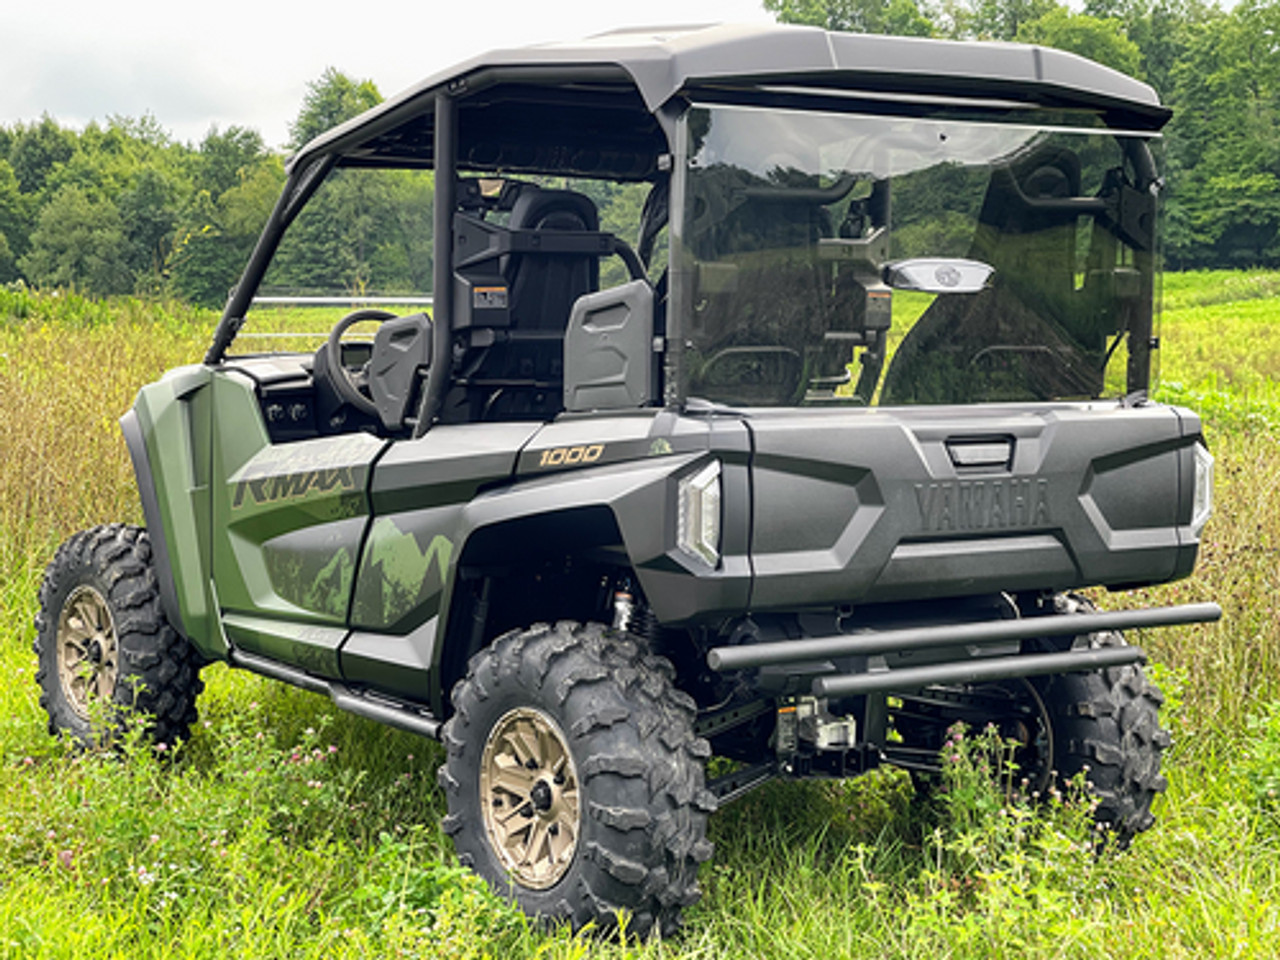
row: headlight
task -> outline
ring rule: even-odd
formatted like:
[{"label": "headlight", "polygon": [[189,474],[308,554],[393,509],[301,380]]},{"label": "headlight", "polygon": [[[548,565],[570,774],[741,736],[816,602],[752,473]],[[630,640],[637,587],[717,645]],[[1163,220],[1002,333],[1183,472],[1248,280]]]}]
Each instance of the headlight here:
[{"label": "headlight", "polygon": [[713,461],[697,473],[679,481],[679,496],[677,541],[680,548],[715,567],[720,560],[721,490],[720,478],[721,468],[719,461]]},{"label": "headlight", "polygon": [[1197,443],[1194,449],[1194,474],[1193,507],[1191,526],[1193,532],[1198,536],[1207,522],[1212,512],[1213,504],[1213,475],[1214,459],[1203,444]]}]

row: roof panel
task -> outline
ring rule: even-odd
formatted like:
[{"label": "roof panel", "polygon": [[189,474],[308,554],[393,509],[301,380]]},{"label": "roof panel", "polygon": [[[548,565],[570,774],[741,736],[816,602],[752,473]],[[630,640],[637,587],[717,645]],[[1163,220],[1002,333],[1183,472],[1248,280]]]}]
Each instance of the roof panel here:
[{"label": "roof panel", "polygon": [[681,90],[715,82],[815,84],[856,88],[1013,96],[1112,109],[1126,115],[1128,125],[1157,130],[1169,116],[1152,87],[1072,53],[1027,45],[932,40],[828,32],[818,28],[769,24],[629,28],[580,40],[492,51],[442,71],[306,145],[292,163],[326,152],[344,153],[416,116],[430,114],[437,91],[474,89],[519,67],[519,82],[555,85],[590,75],[635,87],[651,113]]}]

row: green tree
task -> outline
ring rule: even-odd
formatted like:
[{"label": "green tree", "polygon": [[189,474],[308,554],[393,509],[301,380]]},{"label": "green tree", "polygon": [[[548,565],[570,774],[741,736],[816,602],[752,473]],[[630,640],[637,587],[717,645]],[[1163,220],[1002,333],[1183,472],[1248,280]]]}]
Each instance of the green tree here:
[{"label": "green tree", "polygon": [[[392,172],[347,169],[331,174],[288,231],[264,283],[294,291],[380,292],[392,279],[397,285],[412,268],[398,223],[397,184],[402,182]],[[317,81],[310,83],[300,111],[290,128],[293,148],[299,148],[316,136],[374,106],[381,98],[371,81],[356,81],[330,66]]]},{"label": "green tree", "polygon": [[1101,19],[1117,19],[1122,23],[1125,34],[1139,48],[1141,60],[1138,76],[1154,86],[1164,99],[1173,93],[1172,72],[1186,50],[1188,26],[1204,17],[1203,0],[1085,0],[1083,13]]},{"label": "green tree", "polygon": [[0,159],[0,283],[6,283],[19,278],[17,260],[26,251],[28,226],[25,203],[12,167],[6,159]]},{"label": "green tree", "polygon": [[763,0],[764,9],[773,14],[780,22],[818,26],[829,30],[875,34],[928,37],[936,31],[915,0],[812,0]]},{"label": "green tree", "polygon": [[196,163],[196,179],[198,188],[207,191],[215,200],[226,191],[240,184],[247,172],[266,160],[267,154],[262,136],[257,131],[234,125],[221,133],[216,126],[212,127],[200,145],[198,159]]},{"label": "green tree", "polygon": [[46,180],[55,167],[71,158],[76,148],[76,138],[73,132],[65,130],[46,114],[39,123],[26,126],[19,124],[14,129],[8,158],[23,193],[32,194],[43,189]]},{"label": "green tree", "polygon": [[962,19],[966,33],[976,39],[1010,41],[1017,39],[1020,28],[1043,17],[1061,6],[1054,0],[970,0],[967,16]]},{"label": "green tree", "polygon": [[1055,7],[1038,18],[1019,27],[1016,37],[1018,41],[1046,46],[1076,53],[1130,75],[1137,75],[1141,65],[1141,54],[1137,45],[1126,36],[1122,22],[1114,18],[1101,19],[1085,14],[1075,14],[1063,7]]},{"label": "green tree", "polygon": [[295,151],[322,133],[378,104],[382,98],[371,80],[356,81],[333,67],[327,67],[319,79],[308,84],[300,113],[290,126],[290,145]]},{"label": "green tree", "polygon": [[135,275],[140,278],[148,277],[157,284],[162,278],[164,268],[171,246],[178,212],[172,183],[160,172],[150,167],[144,167],[137,174],[130,188],[120,194],[117,204],[128,243],[127,260]]},{"label": "green tree", "polygon": [[1273,265],[1280,262],[1280,210],[1275,199],[1280,181],[1280,121],[1275,106],[1280,94],[1280,51],[1275,40],[1280,34],[1280,6],[1247,0],[1230,11],[1206,10],[1185,26],[1185,48],[1171,72],[1174,118],[1168,130],[1168,176],[1173,187],[1166,203],[1166,249],[1171,262],[1178,267]]},{"label": "green tree", "polygon": [[173,290],[179,295],[204,306],[217,307],[222,305],[244,266],[281,190],[285,177],[280,157],[268,155],[238,172],[238,182],[215,198],[207,189],[199,192],[178,231],[168,265]]},{"label": "green tree", "polygon": [[59,190],[42,208],[36,228],[32,233],[30,250],[18,261],[22,271],[36,285],[46,287],[73,287],[95,296],[132,292],[134,277],[125,255],[127,244],[123,222],[114,204],[108,199],[92,199],[78,187],[68,186]]}]

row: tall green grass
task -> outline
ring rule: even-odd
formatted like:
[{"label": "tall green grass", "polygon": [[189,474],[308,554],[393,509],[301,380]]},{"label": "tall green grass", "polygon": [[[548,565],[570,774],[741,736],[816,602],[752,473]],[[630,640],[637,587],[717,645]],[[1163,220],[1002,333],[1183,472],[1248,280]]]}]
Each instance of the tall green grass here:
[{"label": "tall green grass", "polygon": [[1280,950],[1280,671],[1277,596],[1280,585],[1280,462],[1274,384],[1280,274],[1170,276],[1164,322],[1162,395],[1199,406],[1218,461],[1218,499],[1195,576],[1178,584],[1096,600],[1105,607],[1215,599],[1227,609],[1223,623],[1155,631],[1139,636],[1167,693],[1163,719],[1175,734],[1157,826],[1126,851],[1095,856],[1085,808],[1071,795],[1039,815],[989,789],[980,765],[995,761],[972,737],[949,772],[951,791],[932,804],[914,798],[909,780],[888,770],[853,782],[774,783],[721,812],[711,821],[718,852],[701,877],[706,894],[677,942],[601,943],[562,930],[540,931],[457,866],[436,825],[443,806],[433,775],[441,755],[437,745],[337,712],[322,698],[219,666],[208,668],[199,726],[174,756],[129,741],[111,755],[78,755],[45,734],[30,648],[38,576],[57,542],[80,526],[139,516],[129,465],[115,422],[140,386],[173,365],[199,361],[216,317],[177,305],[0,293],[0,957],[816,957],[1275,957]]}]

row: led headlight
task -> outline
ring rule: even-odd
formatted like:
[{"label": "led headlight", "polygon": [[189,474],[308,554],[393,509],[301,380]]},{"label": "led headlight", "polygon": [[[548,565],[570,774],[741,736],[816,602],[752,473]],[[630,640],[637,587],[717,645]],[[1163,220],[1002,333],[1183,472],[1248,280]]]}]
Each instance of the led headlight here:
[{"label": "led headlight", "polygon": [[713,566],[718,564],[720,556],[721,497],[720,461],[714,461],[696,473],[679,481],[678,500],[677,543],[681,549]]},{"label": "led headlight", "polygon": [[1193,532],[1198,536],[1207,522],[1212,512],[1213,504],[1213,477],[1214,459],[1203,444],[1197,443],[1194,448],[1194,474],[1193,505],[1191,525]]}]

